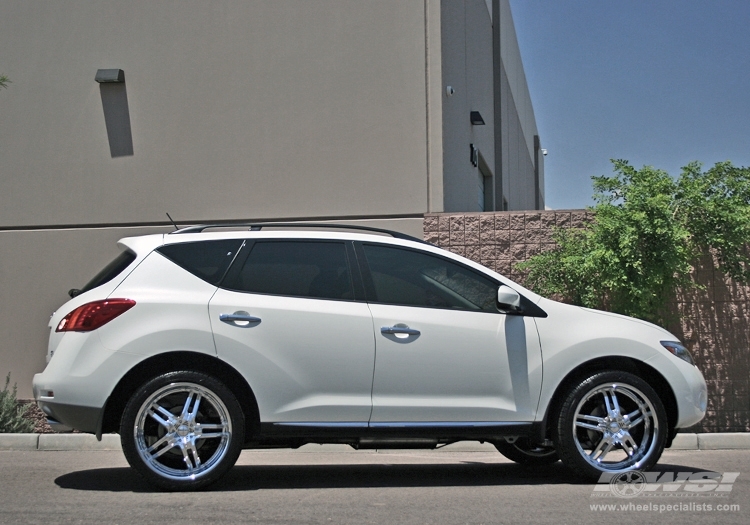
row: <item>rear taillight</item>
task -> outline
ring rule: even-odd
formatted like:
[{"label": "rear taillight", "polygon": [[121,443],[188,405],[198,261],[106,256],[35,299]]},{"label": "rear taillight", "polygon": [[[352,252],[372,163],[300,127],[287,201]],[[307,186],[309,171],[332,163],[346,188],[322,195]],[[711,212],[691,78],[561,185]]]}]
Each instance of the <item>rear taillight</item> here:
[{"label": "rear taillight", "polygon": [[76,331],[81,332],[86,332],[94,330],[109,322],[122,314],[134,306],[136,302],[129,299],[108,299],[87,303],[80,306],[68,314],[61,320],[56,329],[56,332]]}]

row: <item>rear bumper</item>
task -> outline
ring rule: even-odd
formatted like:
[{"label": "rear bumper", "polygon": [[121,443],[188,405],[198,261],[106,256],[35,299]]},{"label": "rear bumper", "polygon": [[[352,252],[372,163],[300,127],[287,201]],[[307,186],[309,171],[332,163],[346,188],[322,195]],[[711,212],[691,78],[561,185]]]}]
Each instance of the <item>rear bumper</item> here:
[{"label": "rear bumper", "polygon": [[104,407],[93,407],[69,404],[56,402],[53,398],[41,396],[37,388],[34,388],[34,394],[37,404],[47,417],[51,427],[57,431],[64,432],[73,429],[89,433],[99,434],[104,410]]}]

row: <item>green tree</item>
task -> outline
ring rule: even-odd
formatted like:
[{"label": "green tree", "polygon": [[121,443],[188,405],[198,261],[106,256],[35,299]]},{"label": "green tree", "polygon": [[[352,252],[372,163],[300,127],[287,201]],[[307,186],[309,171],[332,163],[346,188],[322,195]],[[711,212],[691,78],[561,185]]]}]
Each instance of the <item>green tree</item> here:
[{"label": "green tree", "polygon": [[696,286],[690,275],[693,267],[704,254],[713,254],[719,270],[742,284],[750,281],[750,255],[746,246],[750,235],[750,169],[733,166],[730,162],[719,163],[704,172],[700,163],[694,162],[683,168],[676,181],[664,171],[647,166],[637,170],[624,160],[613,160],[614,172],[612,176],[593,177],[595,207],[591,208],[593,220],[584,228],[555,231],[556,248],[533,257],[517,267],[527,273],[526,284],[536,292],[583,306],[608,310],[659,323],[668,321],[667,304],[678,288]]}]

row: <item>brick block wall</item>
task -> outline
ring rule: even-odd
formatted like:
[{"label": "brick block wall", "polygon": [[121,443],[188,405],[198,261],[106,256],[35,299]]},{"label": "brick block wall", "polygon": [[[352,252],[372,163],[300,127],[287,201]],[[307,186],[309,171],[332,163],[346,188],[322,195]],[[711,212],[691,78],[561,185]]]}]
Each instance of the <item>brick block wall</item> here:
[{"label": "brick block wall", "polygon": [[[705,420],[688,430],[702,432],[738,432],[750,431],[750,287],[743,286],[726,279],[715,269],[710,258],[706,258],[695,268],[695,279],[705,288],[679,292],[671,306],[679,320],[666,328],[683,340],[691,351],[708,384],[708,410]],[[427,241],[477,262],[523,284],[524,275],[515,270],[515,265],[544,250],[554,247],[552,232],[555,227],[581,227],[593,217],[587,210],[550,210],[546,211],[428,214],[424,220],[424,236]]]}]

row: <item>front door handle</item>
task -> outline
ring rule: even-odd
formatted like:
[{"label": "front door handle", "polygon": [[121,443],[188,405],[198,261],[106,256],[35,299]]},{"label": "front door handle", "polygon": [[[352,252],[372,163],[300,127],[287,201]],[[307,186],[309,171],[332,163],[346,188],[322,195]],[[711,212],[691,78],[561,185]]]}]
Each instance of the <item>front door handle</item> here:
[{"label": "front door handle", "polygon": [[220,321],[239,327],[248,327],[261,322],[261,318],[252,316],[247,312],[243,311],[238,311],[231,314],[220,314],[219,317]]},{"label": "front door handle", "polygon": [[398,335],[417,336],[421,334],[420,330],[412,329],[407,326],[403,326],[395,325],[397,326],[385,327],[381,327],[381,333],[384,334]]}]

